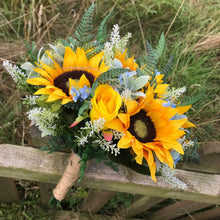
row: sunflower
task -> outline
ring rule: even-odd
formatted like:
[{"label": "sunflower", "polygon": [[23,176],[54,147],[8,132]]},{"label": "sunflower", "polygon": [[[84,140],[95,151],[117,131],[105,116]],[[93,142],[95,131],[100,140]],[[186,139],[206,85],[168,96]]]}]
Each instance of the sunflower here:
[{"label": "sunflower", "polygon": [[[181,110],[176,108],[162,106],[166,102],[160,99],[154,99],[153,93],[154,94],[153,90],[149,88],[146,94],[146,97],[139,102],[132,100],[124,100],[126,108],[126,113],[119,113],[117,122],[110,124],[109,128],[119,131],[123,132],[124,136],[120,138],[120,139],[117,145],[119,148],[126,149],[130,148],[131,152],[135,154],[135,159],[138,164],[143,164],[143,158],[147,161],[150,171],[152,179],[156,182],[156,169],[155,156],[163,163],[167,164],[173,169],[174,162],[170,152],[172,150],[176,150],[179,154],[184,154],[181,144],[177,140],[186,133],[182,129],[181,131],[181,127],[187,122],[187,118],[180,119],[176,120],[172,120],[172,117],[180,112]],[[183,112],[189,107],[182,109]]]},{"label": "sunflower", "polygon": [[108,70],[108,68],[105,64],[103,58],[103,52],[98,53],[90,59],[87,58],[84,49],[78,47],[75,53],[70,47],[65,47],[65,52],[62,67],[54,60],[49,51],[45,51],[52,63],[51,65],[47,65],[41,61],[37,68],[34,69],[34,71],[40,74],[40,77],[28,79],[27,82],[28,84],[43,86],[34,93],[36,95],[48,95],[47,102],[52,102],[57,100],[61,100],[63,105],[74,100],[76,101],[76,96],[79,89],[86,89],[90,88],[97,77],[102,73]]}]

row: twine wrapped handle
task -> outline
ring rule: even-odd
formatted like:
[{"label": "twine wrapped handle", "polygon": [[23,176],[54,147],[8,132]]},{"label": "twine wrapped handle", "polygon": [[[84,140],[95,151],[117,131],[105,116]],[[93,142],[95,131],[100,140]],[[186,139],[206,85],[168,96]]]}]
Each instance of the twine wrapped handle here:
[{"label": "twine wrapped handle", "polygon": [[69,158],[68,163],[62,177],[61,178],[55,189],[53,190],[53,194],[56,199],[60,201],[64,199],[66,194],[73,185],[76,180],[78,179],[80,171],[80,165],[79,160],[80,162],[80,157],[76,154],[73,152],[72,152]]}]

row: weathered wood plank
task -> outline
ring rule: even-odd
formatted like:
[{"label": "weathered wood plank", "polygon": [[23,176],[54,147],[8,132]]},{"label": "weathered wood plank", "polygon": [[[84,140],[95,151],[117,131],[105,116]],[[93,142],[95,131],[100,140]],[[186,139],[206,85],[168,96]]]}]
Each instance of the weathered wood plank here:
[{"label": "weathered wood plank", "polygon": [[54,212],[54,216],[52,216],[52,219],[55,220],[140,220],[142,219],[132,218],[126,218],[119,216],[97,215],[91,213],[89,214],[82,213],[78,213],[71,211],[63,211],[61,212]]},{"label": "weathered wood plank", "polygon": [[191,216],[188,216],[184,218],[181,218],[181,220],[190,220],[194,219],[199,220],[219,220],[220,218],[220,207],[216,208],[215,208],[208,210],[197,213]]},{"label": "weathered wood plank", "polygon": [[53,195],[53,189],[55,188],[56,184],[46,183],[39,182],[41,183],[39,183],[39,187],[40,195],[41,203],[44,207],[48,207],[48,204]]},{"label": "weathered wood plank", "polygon": [[99,211],[109,200],[115,193],[116,192],[104,190],[92,189],[90,189],[90,190],[87,197],[84,200],[80,208],[80,212],[84,212],[95,213]]},{"label": "weathered wood plank", "polygon": [[214,142],[201,147],[200,147],[198,151],[200,156],[200,162],[199,164],[191,163],[179,163],[177,164],[177,168],[187,170],[204,172],[209,173],[220,174],[220,146],[219,142]]},{"label": "weathered wood plank", "polygon": [[[119,166],[119,172],[115,172],[110,168],[105,166],[101,163],[97,164],[94,160],[89,162],[85,175],[85,176],[80,185],[85,187],[105,190],[125,192],[150,196],[181,199],[200,202],[203,201],[207,203],[220,204],[220,175],[214,174],[208,174],[181,170],[177,170],[177,177],[187,184],[187,189],[184,190],[178,189],[166,183],[159,177],[157,177],[157,183],[155,183],[147,176],[136,173],[132,171],[129,171],[129,177],[124,167]],[[39,181],[40,182],[57,183],[61,176],[66,166],[69,154],[65,153],[57,152],[48,155],[46,152],[42,152],[36,149],[29,147],[24,148],[20,146],[10,145],[0,145],[0,176],[7,177],[16,178]]]},{"label": "weathered wood plank", "polygon": [[151,220],[159,220],[164,219],[168,220],[170,219],[174,219],[181,216],[185,215],[198,210],[211,206],[213,204],[201,203],[197,203],[189,201],[177,201],[177,202],[173,204],[163,208],[157,211],[152,215],[150,217]]},{"label": "weathered wood plank", "polygon": [[125,209],[119,213],[120,216],[133,217],[141,213],[146,211],[155,205],[163,201],[164,199],[165,198],[157,197],[142,196],[141,198],[137,200],[133,203],[126,209]]},{"label": "weathered wood plank", "polygon": [[20,198],[17,188],[13,179],[9,178],[0,177],[0,201],[3,202],[7,202],[5,203],[12,202],[17,202],[21,199]]}]

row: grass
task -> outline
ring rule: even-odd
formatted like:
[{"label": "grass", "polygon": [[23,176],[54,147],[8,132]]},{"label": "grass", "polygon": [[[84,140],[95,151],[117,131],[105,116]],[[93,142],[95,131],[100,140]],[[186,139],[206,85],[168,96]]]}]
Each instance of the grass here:
[{"label": "grass", "polygon": [[[219,114],[220,106],[219,102],[220,92],[220,78],[219,74],[220,66],[220,56],[219,52],[220,38],[220,2],[212,0],[192,0],[188,1],[180,0],[156,0],[152,1],[144,0],[129,1],[117,0],[99,0],[97,2],[95,26],[109,11],[114,10],[114,14],[111,20],[109,27],[116,23],[120,25],[121,35],[131,32],[132,36],[130,43],[131,52],[137,57],[145,52],[145,39],[149,41],[152,45],[156,45],[160,35],[163,31],[166,36],[166,47],[163,55],[160,60],[159,70],[165,65],[169,57],[173,54],[173,70],[171,74],[167,76],[167,81],[173,86],[187,86],[187,96],[199,95],[197,94],[204,93],[203,97],[198,100],[193,106],[189,113],[190,120],[198,126],[193,131],[193,136],[197,138],[200,145],[215,141],[220,142],[220,119]],[[65,38],[70,35],[73,35],[75,28],[86,8],[90,5],[90,1],[86,0],[65,0],[61,1],[55,0],[11,0],[13,1],[1,0],[0,5],[0,60],[8,59],[14,62],[20,63],[24,62],[26,50],[24,40],[29,43],[35,41],[39,47],[53,41],[58,37]],[[23,95],[17,90],[15,85],[10,77],[5,73],[4,69],[0,66],[0,85],[1,89],[0,98],[0,143],[9,143],[22,145],[31,144],[28,133],[29,123],[25,117],[23,108],[20,99]],[[32,219],[31,208],[40,203],[33,194],[26,198],[19,204],[14,204],[10,206],[1,203],[0,208],[0,214],[8,212],[7,216],[15,213],[24,212],[25,208],[29,210],[27,219]],[[44,216],[44,211],[34,214],[36,218]]]}]

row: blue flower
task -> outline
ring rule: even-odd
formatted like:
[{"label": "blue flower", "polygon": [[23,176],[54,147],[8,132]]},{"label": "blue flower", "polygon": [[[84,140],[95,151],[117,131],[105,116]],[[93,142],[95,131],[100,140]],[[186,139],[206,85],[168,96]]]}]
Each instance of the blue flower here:
[{"label": "blue flower", "polygon": [[174,160],[174,165],[178,164],[176,163],[182,158],[180,156],[178,157]]},{"label": "blue flower", "polygon": [[156,75],[161,75],[161,74],[156,68]]},{"label": "blue flower", "polygon": [[165,107],[170,107],[175,108],[177,106],[171,102],[172,101],[167,100],[167,103],[165,103],[161,104]]},{"label": "blue flower", "polygon": [[70,93],[72,96],[74,102],[77,102],[78,97],[79,99],[80,94],[78,90],[73,87],[71,87]]},{"label": "blue flower", "polygon": [[79,89],[80,95],[81,93],[81,98],[84,99],[86,99],[89,95],[91,91],[91,88],[90,88],[85,85],[84,86],[84,87]]}]

